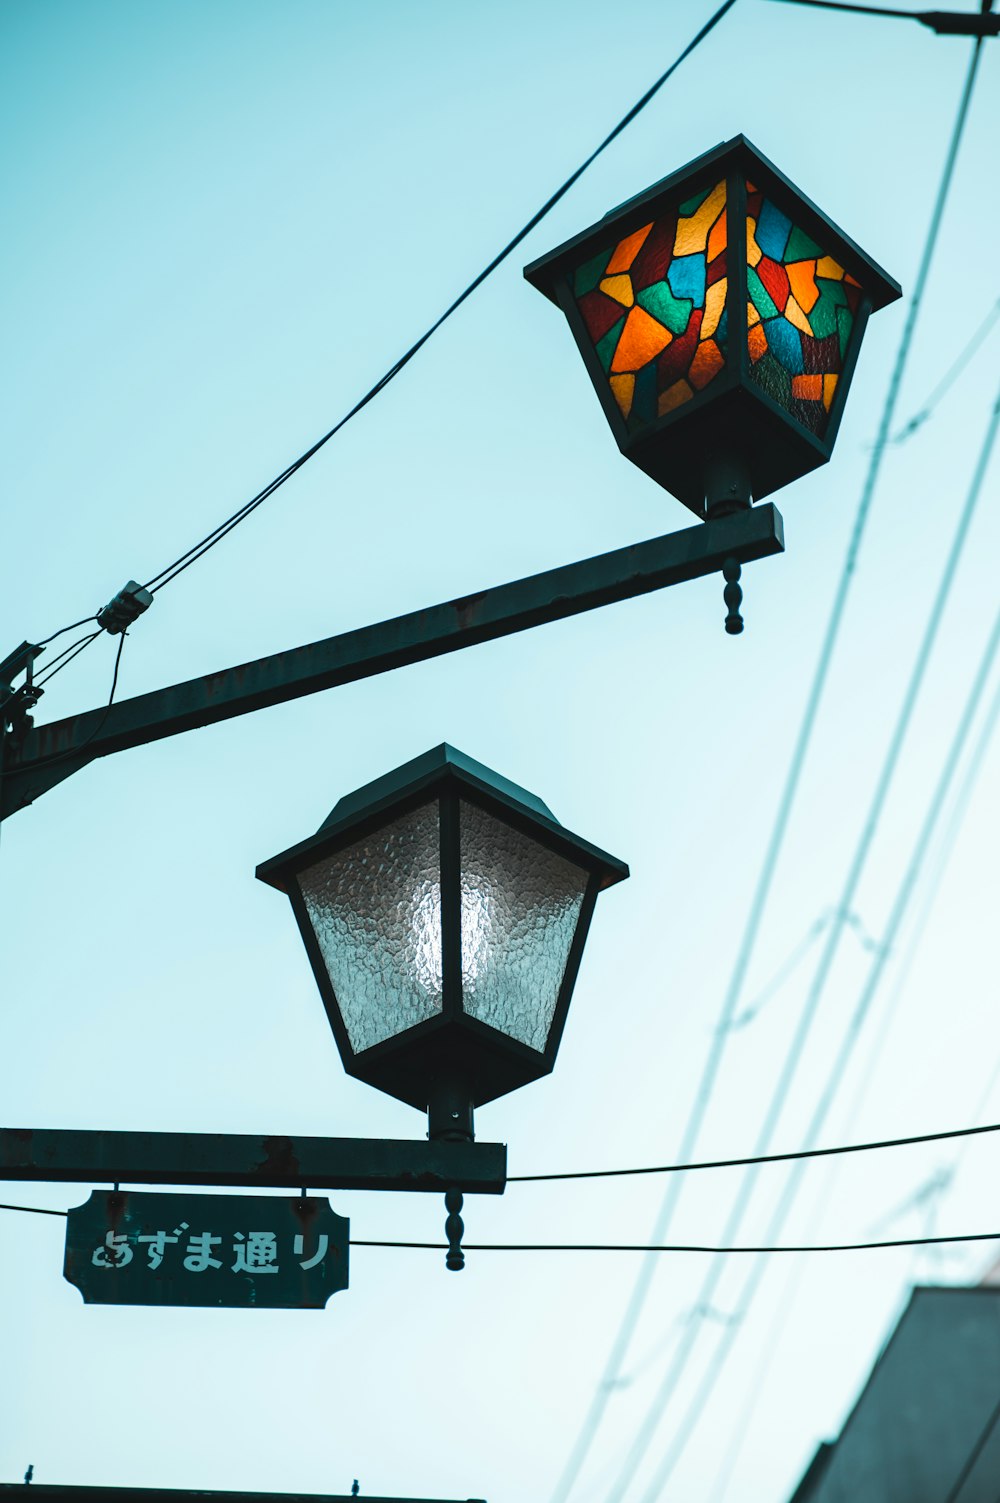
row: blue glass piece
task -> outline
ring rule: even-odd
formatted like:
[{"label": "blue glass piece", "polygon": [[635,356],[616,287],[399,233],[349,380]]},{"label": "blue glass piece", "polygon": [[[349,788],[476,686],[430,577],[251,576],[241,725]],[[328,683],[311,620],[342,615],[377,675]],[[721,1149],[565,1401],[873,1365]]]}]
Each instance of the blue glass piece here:
[{"label": "blue glass piece", "polygon": [[756,230],[756,240],[763,253],[779,263],[783,262],[786,248],[792,227],[790,219],[766,199],[762,206]]},{"label": "blue glass piece", "polygon": [[792,324],[781,316],[763,321],[763,328],[767,338],[768,346],[785,370],[792,374],[801,374],[804,368],[802,346],[800,333]]},{"label": "blue glass piece", "polygon": [[676,298],[681,299],[690,298],[696,308],[704,306],[707,270],[705,253],[675,258],[668,269],[667,280],[671,290]]}]

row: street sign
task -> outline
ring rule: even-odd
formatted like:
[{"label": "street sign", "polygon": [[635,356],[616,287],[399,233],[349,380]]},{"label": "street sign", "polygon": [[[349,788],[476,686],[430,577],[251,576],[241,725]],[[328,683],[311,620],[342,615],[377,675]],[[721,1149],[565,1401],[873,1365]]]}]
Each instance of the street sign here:
[{"label": "street sign", "polygon": [[322,1309],[332,1293],[348,1288],[349,1221],[333,1212],[327,1199],[171,1194],[94,1191],[86,1203],[68,1211],[64,1277],[79,1289],[86,1303],[155,1305]]}]

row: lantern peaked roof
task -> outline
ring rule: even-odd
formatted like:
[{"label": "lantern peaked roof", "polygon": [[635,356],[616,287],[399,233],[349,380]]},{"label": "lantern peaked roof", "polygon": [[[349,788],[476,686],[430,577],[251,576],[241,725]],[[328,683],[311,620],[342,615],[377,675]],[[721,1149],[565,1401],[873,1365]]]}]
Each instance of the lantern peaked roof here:
[{"label": "lantern peaked roof", "polygon": [[629,877],[629,866],[563,827],[542,799],[445,742],[340,798],[314,835],[257,866],[256,877],[285,892],[295,872],[327,851],[345,845],[345,836],[392,810],[403,801],[410,801],[448,782],[485,796],[487,801],[527,823],[542,836],[549,834],[571,856],[600,871],[600,885],[605,888]]},{"label": "lantern peaked roof", "polygon": [[806,232],[822,239],[831,253],[836,248],[848,271],[857,278],[870,298],[874,312],[902,296],[900,285],[743,135],[739,134],[704,153],[608,212],[601,220],[523,268],[525,278],[553,302],[558,304],[557,283],[569,264],[574,264],[606,246],[611,231],[617,239],[645,224],[650,206],[722,165],[741,165],[759,188],[765,189],[784,205],[793,204],[796,221]]}]

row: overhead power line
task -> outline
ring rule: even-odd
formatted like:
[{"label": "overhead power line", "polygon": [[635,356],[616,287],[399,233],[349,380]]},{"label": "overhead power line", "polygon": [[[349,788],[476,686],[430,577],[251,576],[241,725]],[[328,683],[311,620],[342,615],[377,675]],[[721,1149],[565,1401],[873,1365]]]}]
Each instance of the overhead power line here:
[{"label": "overhead power line", "polygon": [[507,1184],[593,1179],[664,1174],[678,1174],[709,1170],[758,1166],[926,1144],[1000,1132],[1000,1123],[939,1132],[821,1148],[813,1148],[782,1153],[632,1168],[588,1170],[507,1176]]},{"label": "overhead power line", "polygon": [[[896,409],[917,318],[923,299],[971,102],[981,45],[977,40],[965,81],[935,199],[914,285],[854,523],[803,716],[721,1010],[683,1134],[678,1156],[682,1160],[692,1159],[717,1080],[733,1020],[759,934],[826,683]],[[652,1259],[640,1270],[591,1402],[585,1414],[563,1472],[552,1495],[551,1503],[565,1503],[593,1443],[649,1293],[657,1264]],[[663,1241],[676,1209],[682,1182],[676,1178],[669,1186],[654,1225],[652,1241]]]},{"label": "overhead power line", "polygon": [[674,61],[644,93],[596,147],[427,329],[337,423],[250,500],[148,581],[145,587],[156,593],[211,549],[281,487],[394,380],[432,337],[527,237],[568,192],[588,169],[653,99],[673,74],[707,37],[736,1],[724,0]]},{"label": "overhead power line", "polygon": [[[826,1119],[875,996],[917,880],[1000,643],[1000,616],[998,612],[951,746],[894,901],[879,950],[875,951],[866,981],[805,1132],[806,1144],[814,1143]],[[998,395],[987,427],[966,504],[907,691],[885,766],[895,754],[900,723],[908,716],[946,592],[944,586],[953,574],[956,551],[982,488],[1000,423],[1000,399]],[[657,1470],[642,1503],[655,1503],[701,1416],[730,1351],[738,1326],[724,1332],[691,1405],[682,1420],[680,1430]],[[802,1162],[793,1167],[764,1235],[769,1242],[780,1235],[801,1183]],[[676,1386],[686,1355],[672,1367],[651,1408],[640,1434],[646,1447]],[[874,817],[887,786],[882,776],[849,875],[849,883],[858,869],[858,854],[870,838]],[[759,1260],[749,1273],[740,1308],[745,1317],[766,1269]],[[748,1197],[742,1189],[723,1233],[726,1241],[736,1234]],[[711,1301],[722,1267],[717,1263],[707,1274],[698,1299]],[[786,1064],[778,1091],[779,1111],[791,1080]],[[819,997],[817,986],[826,979],[827,970],[822,960],[809,1001]],[[752,1185],[756,1171],[752,1169],[747,1178]],[[768,1120],[777,1119],[773,1107]]]},{"label": "overhead power line", "polygon": [[[735,1246],[721,1247],[698,1244],[660,1244],[538,1243],[463,1243],[464,1250],[472,1252],[593,1252],[715,1254],[765,1254],[865,1251],[934,1244],[1000,1241],[1000,1231],[918,1238],[836,1243],[807,1246]],[[350,1238],[349,1246],[403,1250],[447,1251],[448,1244],[443,1242]],[[38,1207],[0,1203],[0,1210],[65,1217],[67,1212]]]}]

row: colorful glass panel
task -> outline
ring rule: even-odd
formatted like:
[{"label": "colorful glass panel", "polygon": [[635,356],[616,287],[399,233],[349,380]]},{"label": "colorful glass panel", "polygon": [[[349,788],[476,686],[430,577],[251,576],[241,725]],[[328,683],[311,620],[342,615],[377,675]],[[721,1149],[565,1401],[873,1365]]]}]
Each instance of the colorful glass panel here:
[{"label": "colorful glass panel", "polygon": [[748,353],[752,380],[786,411],[819,437],[824,435],[862,292],[858,283],[812,239],[748,181],[747,204]]},{"label": "colorful glass panel", "polygon": [[573,277],[573,294],[612,393],[631,434],[689,401],[724,370],[727,350],[726,185],[723,181],[698,193],[577,267]]}]

